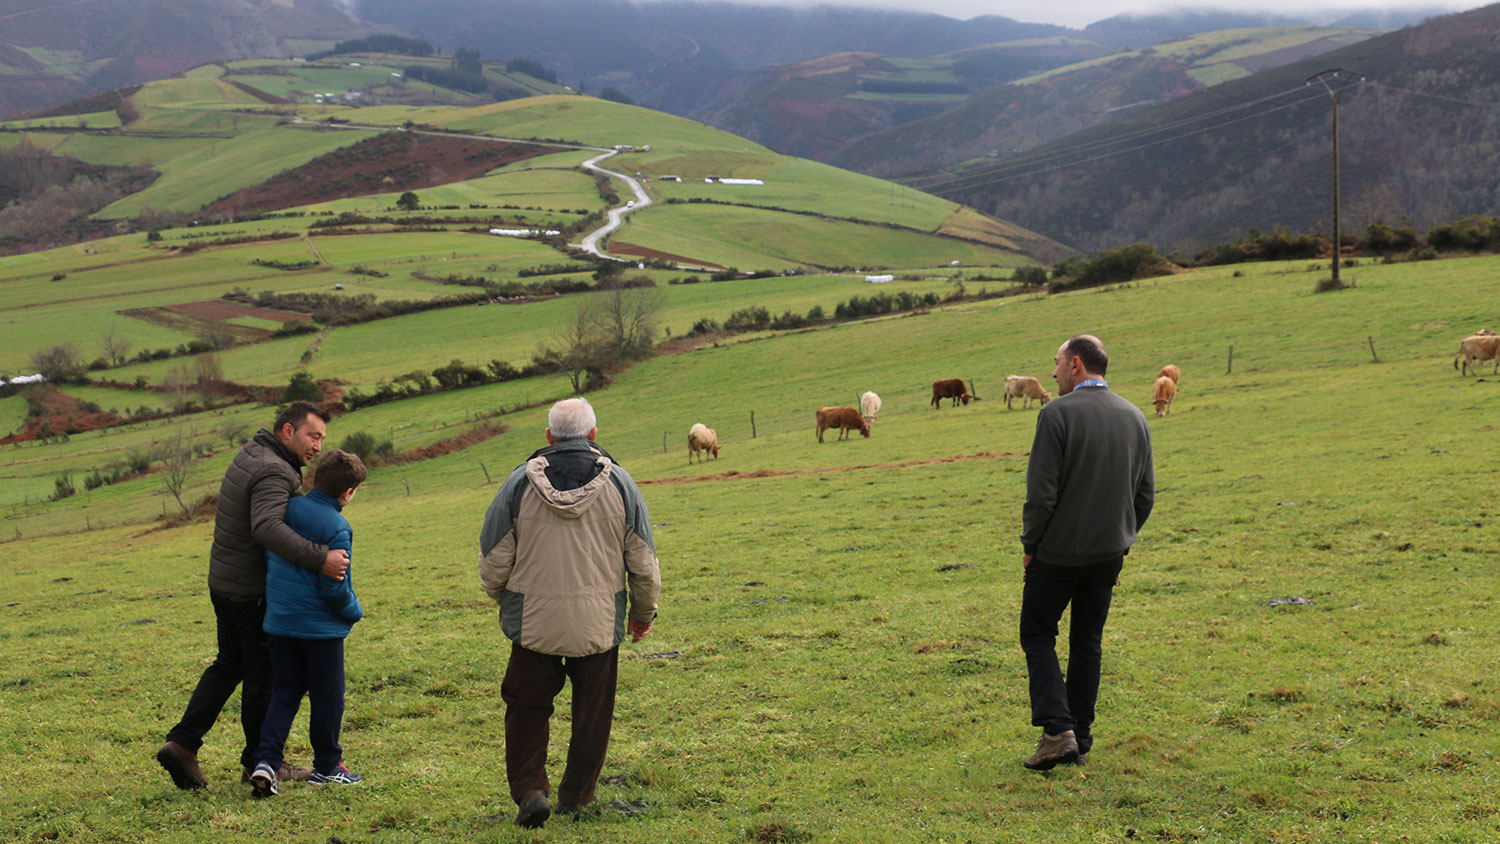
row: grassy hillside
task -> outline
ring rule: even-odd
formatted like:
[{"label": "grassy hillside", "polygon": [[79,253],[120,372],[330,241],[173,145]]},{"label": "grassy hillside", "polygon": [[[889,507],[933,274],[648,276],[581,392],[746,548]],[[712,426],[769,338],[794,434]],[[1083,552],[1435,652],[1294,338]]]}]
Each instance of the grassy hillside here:
[{"label": "grassy hillside", "polygon": [[[1485,324],[1500,260],[1486,258],[1357,268],[1358,288],[1313,296],[1320,267],[1268,263],[1041,299],[994,301],[656,358],[593,395],[604,445],[644,484],[664,573],[662,615],[650,639],[622,649],[620,704],[600,802],[640,800],[646,811],[629,819],[608,808],[548,824],[546,840],[907,841],[1016,839],[1057,841],[1486,840],[1500,834],[1488,777],[1497,753],[1486,740],[1500,707],[1486,669],[1496,658],[1489,597],[1453,584],[1482,581],[1499,547],[1490,509],[1470,493],[1485,482],[1492,385],[1448,368],[1455,338]],[[0,793],[0,831],[18,841],[175,837],[188,842],[296,837],[311,828],[350,839],[528,841],[504,796],[499,693],[504,643],[473,572],[475,534],[498,477],[538,446],[545,407],[501,417],[511,431],[462,453],[375,473],[347,514],[356,526],[355,568],[367,616],[349,639],[345,755],[367,782],[337,795],[291,786],[271,805],[252,804],[237,776],[232,712],[207,739],[207,792],[176,793],[151,759],[211,651],[203,576],[209,524],[146,532],[102,515],[160,510],[160,488],[143,479],[52,504],[10,505],[2,523],[11,581],[0,645],[0,675],[16,725],[0,742],[36,772]],[[1183,367],[1182,391],[1170,417],[1153,418],[1159,503],[1121,578],[1108,631],[1097,743],[1086,767],[1027,773],[1018,762],[1034,744],[1015,629],[1021,583],[1016,537],[1034,414],[996,401],[1006,373],[1045,375],[1056,343],[1080,328],[1098,332],[1111,347],[1110,387],[1141,406],[1161,363]],[[381,420],[425,430],[517,400],[515,383],[397,403],[335,420],[333,440]],[[2,451],[4,491],[87,451],[137,444],[147,430]],[[885,402],[871,439],[815,443],[811,409],[851,400],[870,388]],[[687,467],[681,437],[696,420],[717,427],[725,451],[716,463]],[[956,409],[927,407],[928,386],[935,377],[971,377],[984,400]],[[560,766],[567,727],[562,717],[551,761]],[[300,720],[289,751],[307,759]],[[228,452],[201,467],[209,484]],[[1312,606],[1268,606],[1295,595]]]}]

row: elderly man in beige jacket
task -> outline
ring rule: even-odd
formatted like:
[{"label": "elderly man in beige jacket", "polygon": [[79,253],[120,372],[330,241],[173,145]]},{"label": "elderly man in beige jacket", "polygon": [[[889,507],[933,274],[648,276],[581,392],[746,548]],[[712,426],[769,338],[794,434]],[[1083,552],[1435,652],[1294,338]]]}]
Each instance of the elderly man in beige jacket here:
[{"label": "elderly man in beige jacket", "polygon": [[545,767],[553,700],[568,679],[573,683],[571,739],[564,773],[558,791],[558,812],[574,812],[593,801],[613,721],[619,646],[627,630],[637,643],[651,631],[660,589],[660,576],[646,506],[631,476],[594,442],[598,430],[593,409],[584,398],[556,402],[550,412],[546,446],[511,473],[487,511],[481,535],[479,566],[483,588],[500,606],[501,631],[514,643],[501,691],[505,704],[506,764],[510,791],[519,808],[517,823],[526,828],[540,828],[551,815],[550,786]]}]

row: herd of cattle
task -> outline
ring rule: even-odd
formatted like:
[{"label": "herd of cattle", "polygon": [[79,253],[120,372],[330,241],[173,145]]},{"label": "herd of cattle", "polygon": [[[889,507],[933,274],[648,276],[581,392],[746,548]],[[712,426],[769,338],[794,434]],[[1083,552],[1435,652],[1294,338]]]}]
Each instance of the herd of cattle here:
[{"label": "herd of cattle", "polygon": [[[820,407],[816,412],[816,437],[822,443],[825,431],[838,428],[840,440],[847,438],[851,431],[858,431],[862,437],[868,438],[882,405],[880,397],[871,390],[860,396],[859,406]],[[1042,406],[1052,399],[1051,393],[1043,389],[1038,379],[1030,376],[1011,375],[1006,377],[1004,398],[1008,409],[1013,409],[1013,400],[1021,399],[1025,410],[1034,399]],[[1153,386],[1151,398],[1158,416],[1166,416],[1175,397],[1180,376],[1179,366],[1168,364],[1160,370]],[[696,456],[701,464],[710,454],[717,460],[720,451],[716,431],[700,423],[692,425],[688,435],[689,465]],[[974,398],[963,379],[944,379],[933,382],[931,407],[941,409],[944,398],[951,400],[950,406],[966,405]]]},{"label": "herd of cattle", "polygon": [[[861,395],[859,408],[848,406],[819,408],[816,412],[816,435],[820,444],[826,431],[837,427],[841,441],[856,429],[864,437],[870,437],[873,423],[881,408],[881,399],[873,391]],[[1471,369],[1477,376],[1479,362],[1493,362],[1492,374],[1500,374],[1500,334],[1488,329],[1481,329],[1462,341],[1452,364],[1465,377]],[[1013,400],[1021,399],[1026,410],[1034,399],[1043,407],[1053,398],[1036,377],[1008,375],[1005,382],[1004,398],[1007,409],[1013,409]],[[1167,416],[1178,390],[1181,369],[1174,364],[1168,364],[1159,371],[1152,386],[1151,397],[1157,416]],[[950,406],[967,405],[974,398],[963,379],[942,379],[933,382],[931,404],[934,409],[941,409],[944,400],[950,400]],[[701,462],[709,453],[718,458],[719,447],[715,431],[700,423],[692,426],[688,438],[690,464],[696,455]]]}]

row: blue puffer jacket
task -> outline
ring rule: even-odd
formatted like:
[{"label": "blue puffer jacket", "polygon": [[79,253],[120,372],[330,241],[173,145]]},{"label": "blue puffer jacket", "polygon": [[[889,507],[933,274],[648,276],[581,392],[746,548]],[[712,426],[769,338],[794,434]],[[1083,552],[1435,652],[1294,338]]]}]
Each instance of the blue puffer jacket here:
[{"label": "blue puffer jacket", "polygon": [[335,498],[315,489],[305,495],[289,500],[284,521],[301,536],[332,549],[344,549],[350,553],[351,563],[343,581],[335,581],[321,574],[289,563],[273,552],[267,551],[266,611],[263,628],[268,634],[305,639],[323,639],[346,638],[353,624],[362,618],[362,608],[354,592],[352,582],[352,530],[347,520],[340,514],[341,506]]}]

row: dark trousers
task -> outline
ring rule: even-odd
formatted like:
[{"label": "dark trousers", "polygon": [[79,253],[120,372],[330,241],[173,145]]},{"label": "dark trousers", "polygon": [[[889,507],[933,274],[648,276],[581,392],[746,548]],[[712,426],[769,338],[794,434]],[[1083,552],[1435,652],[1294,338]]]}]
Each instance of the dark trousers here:
[{"label": "dark trousers", "polygon": [[306,639],[269,635],[268,640],[275,678],[271,700],[260,731],[261,739],[255,760],[279,769],[282,763],[285,743],[304,694],[310,701],[309,740],[314,752],[314,770],[324,774],[332,774],[343,760],[340,738],[345,692],[344,639]]},{"label": "dark trousers", "polygon": [[196,753],[202,745],[204,738],[237,686],[243,683],[241,721],[246,742],[240,758],[242,766],[251,767],[260,739],[261,726],[271,697],[272,669],[262,626],[265,608],[263,599],[234,599],[209,591],[216,618],[218,653],[197,684],[180,722],[165,737]]},{"label": "dark trousers", "polygon": [[563,777],[558,792],[558,805],[583,806],[593,801],[597,779],[603,766],[612,724],[617,678],[618,648],[586,657],[561,657],[534,652],[514,643],[501,691],[506,707],[505,723],[507,776],[512,797],[519,805],[528,791],[539,790],[550,795],[550,784],[545,768],[549,739],[549,722],[555,696],[562,690],[565,679],[572,681],[572,732]]},{"label": "dark trousers", "polygon": [[[1035,559],[1026,570],[1020,621],[1020,641],[1027,663],[1033,724],[1053,735],[1073,729],[1081,753],[1087,753],[1092,743],[1091,732],[1100,679],[1103,631],[1109,611],[1113,589],[1123,565],[1123,557],[1087,566],[1058,566]],[[1060,617],[1071,601],[1072,611],[1070,626],[1068,670],[1064,680],[1055,648]]]}]

